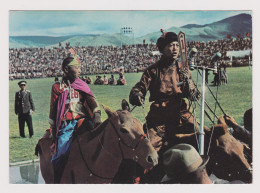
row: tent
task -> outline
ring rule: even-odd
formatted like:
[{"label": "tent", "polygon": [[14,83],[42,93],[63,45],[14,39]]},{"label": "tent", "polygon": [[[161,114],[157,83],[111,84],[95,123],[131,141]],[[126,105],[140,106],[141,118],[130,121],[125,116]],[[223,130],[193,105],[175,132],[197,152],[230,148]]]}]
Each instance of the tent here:
[{"label": "tent", "polygon": [[162,54],[158,51],[153,51],[151,52],[153,56],[157,55],[161,55]]},{"label": "tent", "polygon": [[232,62],[232,59],[233,57],[237,57],[242,58],[246,56],[250,56],[251,52],[251,50],[242,50],[238,51],[227,51],[226,56],[230,57],[230,58]]}]

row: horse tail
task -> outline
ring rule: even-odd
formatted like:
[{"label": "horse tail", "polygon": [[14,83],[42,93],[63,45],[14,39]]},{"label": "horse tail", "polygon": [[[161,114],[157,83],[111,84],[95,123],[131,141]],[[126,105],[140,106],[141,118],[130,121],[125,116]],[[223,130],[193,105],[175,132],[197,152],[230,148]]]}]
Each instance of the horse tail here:
[{"label": "horse tail", "polygon": [[40,152],[41,155],[42,152],[41,147],[39,143],[38,142],[35,148],[35,155],[38,156]]}]

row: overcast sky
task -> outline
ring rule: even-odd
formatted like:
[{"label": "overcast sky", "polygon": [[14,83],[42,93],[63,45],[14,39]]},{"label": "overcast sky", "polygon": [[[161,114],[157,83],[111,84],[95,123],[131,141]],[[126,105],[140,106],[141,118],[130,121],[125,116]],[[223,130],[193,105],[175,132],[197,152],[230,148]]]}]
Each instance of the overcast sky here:
[{"label": "overcast sky", "polygon": [[251,14],[251,11],[9,11],[9,36],[28,36],[32,35],[53,36],[58,36],[82,34],[104,34],[119,33],[121,27],[132,27],[137,38],[148,33],[159,31],[161,28],[166,29],[174,26],[179,27],[188,24],[201,24],[199,25],[207,24],[221,20],[228,17],[243,13]]}]

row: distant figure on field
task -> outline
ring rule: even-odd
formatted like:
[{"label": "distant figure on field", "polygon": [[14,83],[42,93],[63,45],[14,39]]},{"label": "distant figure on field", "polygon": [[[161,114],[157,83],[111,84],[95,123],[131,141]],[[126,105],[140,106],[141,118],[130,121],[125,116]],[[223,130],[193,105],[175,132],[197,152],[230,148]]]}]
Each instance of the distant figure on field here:
[{"label": "distant figure on field", "polygon": [[32,118],[31,116],[35,110],[35,107],[33,101],[31,92],[28,90],[26,90],[26,81],[20,81],[18,84],[21,89],[20,91],[16,92],[15,97],[15,114],[18,115],[19,127],[19,132],[21,137],[24,138],[25,138],[24,129],[25,123],[26,121],[29,130],[29,134],[30,138],[32,137],[34,133],[33,130]]},{"label": "distant figure on field", "polygon": [[99,85],[103,85],[104,83],[104,81],[101,76],[96,76],[96,80],[95,80],[94,84]]},{"label": "distant figure on field", "polygon": [[85,82],[88,84],[92,84],[93,82],[93,81],[90,77],[86,76],[85,78]]},{"label": "distant figure on field", "polygon": [[57,82],[59,81],[58,75],[57,77],[56,75],[54,81]]},{"label": "distant figure on field", "polygon": [[117,83],[116,78],[115,80],[114,75],[111,75],[111,78],[109,78],[109,81],[108,81],[110,85],[116,85]]},{"label": "distant figure on field", "polygon": [[124,76],[124,72],[123,69],[120,69],[119,76],[119,78],[117,82],[117,85],[127,85],[127,84],[126,80]]},{"label": "distant figure on field", "polygon": [[106,75],[104,75],[104,83],[102,84],[107,85],[108,85],[108,77],[107,79]]}]

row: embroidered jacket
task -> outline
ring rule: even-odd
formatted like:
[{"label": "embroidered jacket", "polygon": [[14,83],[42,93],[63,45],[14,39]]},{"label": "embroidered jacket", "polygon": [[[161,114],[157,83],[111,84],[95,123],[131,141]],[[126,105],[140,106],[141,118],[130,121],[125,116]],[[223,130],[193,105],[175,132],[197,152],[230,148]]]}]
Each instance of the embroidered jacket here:
[{"label": "embroidered jacket", "polygon": [[64,92],[62,91],[68,90],[68,95],[66,100],[65,109],[64,113],[60,121],[79,119],[84,117],[93,118],[93,112],[97,109],[98,105],[94,97],[87,94],[82,91],[74,89],[63,82],[56,82],[52,87],[51,93],[50,108],[49,118],[49,122],[52,127],[55,127],[56,123],[57,109],[58,100],[59,96]]}]

